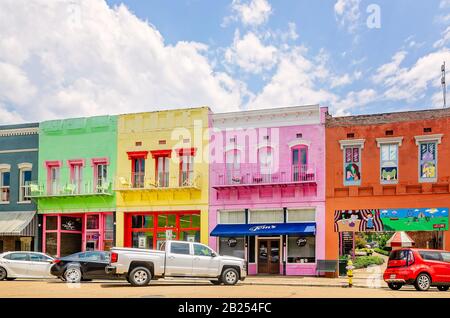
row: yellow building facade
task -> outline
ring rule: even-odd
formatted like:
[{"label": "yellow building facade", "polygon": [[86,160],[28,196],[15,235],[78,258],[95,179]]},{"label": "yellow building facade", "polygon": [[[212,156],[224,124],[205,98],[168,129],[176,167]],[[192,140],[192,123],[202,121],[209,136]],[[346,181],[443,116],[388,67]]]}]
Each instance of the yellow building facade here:
[{"label": "yellow building facade", "polygon": [[120,115],[118,119],[118,140],[117,171],[115,185],[117,197],[116,230],[116,246],[144,248],[157,248],[167,239],[194,241],[208,244],[208,211],[209,169],[208,161],[209,145],[209,129],[210,111],[208,107]]}]

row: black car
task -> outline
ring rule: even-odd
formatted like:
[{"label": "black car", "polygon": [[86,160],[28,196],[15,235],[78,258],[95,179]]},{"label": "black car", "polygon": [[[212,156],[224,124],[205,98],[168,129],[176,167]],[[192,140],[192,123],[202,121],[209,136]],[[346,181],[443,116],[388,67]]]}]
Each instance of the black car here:
[{"label": "black car", "polygon": [[82,281],[86,281],[94,279],[111,279],[111,275],[106,274],[105,267],[109,264],[110,258],[110,252],[98,251],[88,251],[77,253],[54,260],[54,265],[52,266],[50,271],[52,275],[56,276],[68,282],[76,283]]}]

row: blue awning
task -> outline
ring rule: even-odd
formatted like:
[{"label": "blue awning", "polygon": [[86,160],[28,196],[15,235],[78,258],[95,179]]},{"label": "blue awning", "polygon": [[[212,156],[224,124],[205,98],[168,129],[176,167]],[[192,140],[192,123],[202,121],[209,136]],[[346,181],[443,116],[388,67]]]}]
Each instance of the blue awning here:
[{"label": "blue awning", "polygon": [[268,235],[285,235],[292,234],[311,235],[315,235],[316,227],[316,223],[281,223],[279,224],[220,224],[215,227],[211,233],[211,236],[245,236]]}]

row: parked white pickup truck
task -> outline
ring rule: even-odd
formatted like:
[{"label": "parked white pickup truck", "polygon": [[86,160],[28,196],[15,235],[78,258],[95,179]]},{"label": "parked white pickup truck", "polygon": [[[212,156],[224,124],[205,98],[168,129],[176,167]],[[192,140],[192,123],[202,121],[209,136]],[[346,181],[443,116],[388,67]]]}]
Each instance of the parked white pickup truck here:
[{"label": "parked white pickup truck", "polygon": [[152,279],[156,279],[168,277],[201,278],[207,278],[214,284],[234,285],[240,280],[244,280],[246,276],[246,265],[244,260],[239,258],[228,256],[220,256],[206,245],[192,242],[174,241],[167,241],[161,245],[160,250],[154,250],[131,248],[123,248],[115,247],[111,249],[110,265],[104,269],[109,274],[117,276],[125,277],[130,284],[134,286],[145,286],[149,284]]}]

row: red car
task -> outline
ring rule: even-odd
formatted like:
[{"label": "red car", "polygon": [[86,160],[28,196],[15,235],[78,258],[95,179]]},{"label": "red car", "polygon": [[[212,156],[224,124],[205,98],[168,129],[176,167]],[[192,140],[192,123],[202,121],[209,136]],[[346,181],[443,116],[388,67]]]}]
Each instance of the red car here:
[{"label": "red car", "polygon": [[389,258],[388,264],[383,276],[384,280],[392,290],[399,290],[403,285],[410,284],[414,285],[417,290],[422,291],[428,290],[431,286],[435,286],[441,291],[447,291],[450,286],[450,252],[441,250],[420,249],[410,248],[405,248],[392,251]]}]

